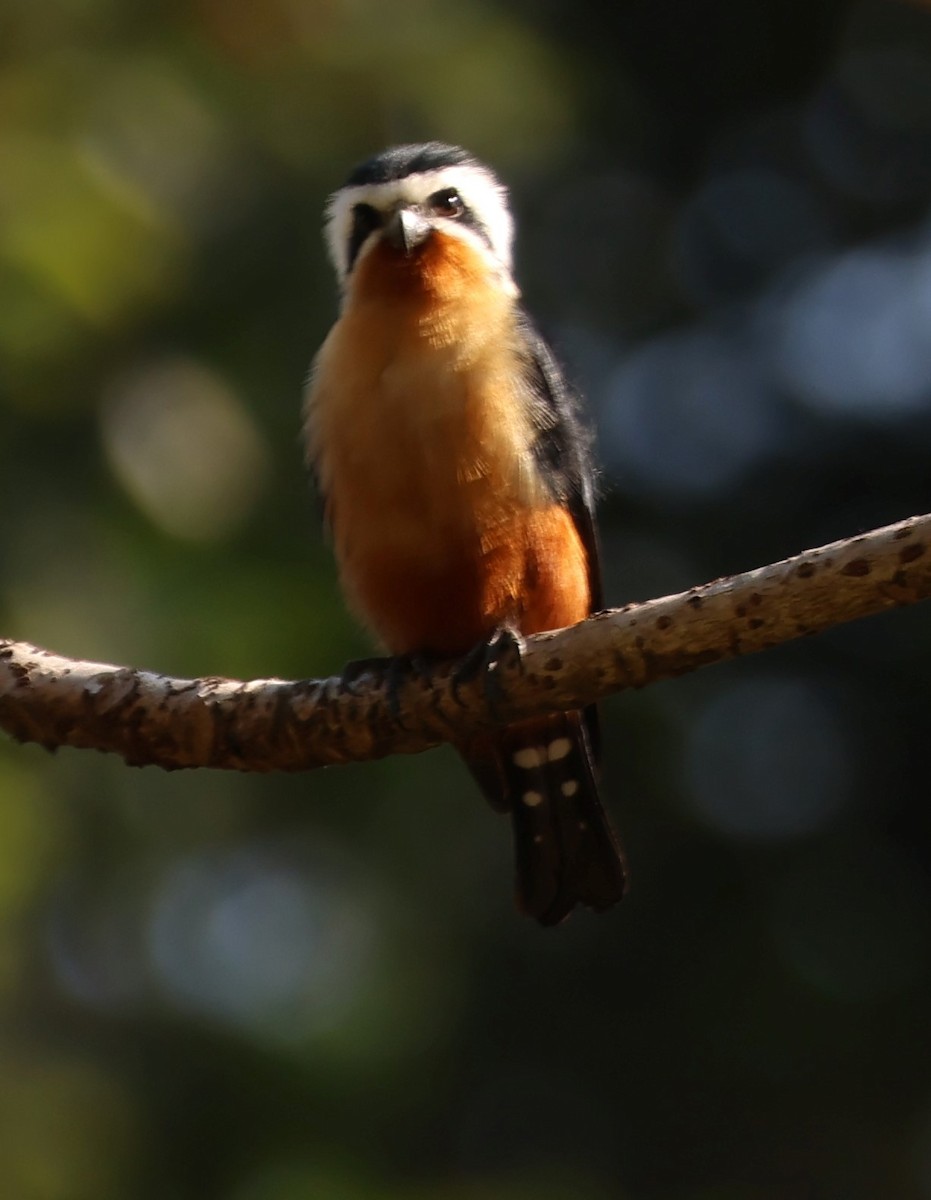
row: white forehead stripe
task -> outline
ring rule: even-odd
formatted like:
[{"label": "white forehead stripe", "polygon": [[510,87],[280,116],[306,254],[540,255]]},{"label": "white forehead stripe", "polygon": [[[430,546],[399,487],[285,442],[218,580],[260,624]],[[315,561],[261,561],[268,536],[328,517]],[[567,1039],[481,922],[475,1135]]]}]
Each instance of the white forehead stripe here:
[{"label": "white forehead stripe", "polygon": [[421,204],[436,192],[445,188],[455,188],[488,235],[494,257],[510,274],[512,263],[513,222],[508,206],[506,190],[491,172],[478,164],[465,163],[412,174],[401,179],[380,183],[370,183],[341,188],[332,196],[327,206],[325,235],[329,253],[341,281],[348,273],[348,248],[353,222],[353,208],[359,204],[366,204],[383,213],[402,204]]}]

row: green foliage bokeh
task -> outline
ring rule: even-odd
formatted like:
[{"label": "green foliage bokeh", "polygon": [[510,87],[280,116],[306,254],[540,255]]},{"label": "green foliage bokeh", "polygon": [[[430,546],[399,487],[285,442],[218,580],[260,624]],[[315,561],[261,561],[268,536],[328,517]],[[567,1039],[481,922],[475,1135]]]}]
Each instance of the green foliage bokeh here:
[{"label": "green foliage bokeh", "polygon": [[[343,607],[300,454],[298,405],[308,364],[336,309],[319,229],[324,200],[356,160],[392,141],[440,138],[466,144],[508,180],[520,218],[518,265],[527,301],[592,399],[605,466],[604,543],[610,601],[660,594],[928,508],[931,435],[931,14],[922,4],[710,0],[682,5],[396,0],[211,0],[138,6],[107,0],[8,0],[0,19],[0,631],[61,652],[184,675],[327,675],[369,648]],[[0,744],[0,1194],[15,1200],[304,1200],[608,1200],[931,1197],[931,1083],[927,1045],[931,908],[925,752],[931,636],[920,608],[615,701],[607,707],[606,791],[628,845],[634,888],[619,911],[543,932],[512,912],[509,837],[448,751],[290,778],[134,770],[99,756]]]}]

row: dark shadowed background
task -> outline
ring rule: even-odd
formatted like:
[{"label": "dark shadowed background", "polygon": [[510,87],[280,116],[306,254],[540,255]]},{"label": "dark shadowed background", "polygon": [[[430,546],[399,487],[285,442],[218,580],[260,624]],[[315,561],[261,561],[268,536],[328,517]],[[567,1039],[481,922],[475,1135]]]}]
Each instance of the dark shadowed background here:
[{"label": "dark shadowed background", "polygon": [[[113,0],[4,0],[0,35],[0,631],[61,651],[186,675],[295,676],[331,673],[369,649],[343,609],[300,457],[298,406],[305,370],[336,309],[319,231],[322,203],[355,161],[391,141],[437,137],[465,143],[509,181],[520,218],[518,260],[527,300],[590,398],[599,425],[608,596],[614,602],[660,595],[931,507],[931,7],[841,0],[499,0],[218,0],[132,5]],[[634,886],[620,910],[544,932],[512,911],[509,829],[485,807],[450,751],[288,778],[135,770],[94,754],[0,745],[0,1196],[21,1200],[921,1200],[931,1197],[929,770],[931,613],[919,607],[621,698],[607,706],[606,792],[628,845]]]}]

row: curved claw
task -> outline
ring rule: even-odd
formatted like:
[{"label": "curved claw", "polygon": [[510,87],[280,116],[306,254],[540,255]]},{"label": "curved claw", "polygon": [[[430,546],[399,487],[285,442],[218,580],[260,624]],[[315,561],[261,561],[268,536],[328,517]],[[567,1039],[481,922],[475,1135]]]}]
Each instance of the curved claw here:
[{"label": "curved claw", "polygon": [[433,661],[424,655],[416,653],[405,653],[391,658],[387,663],[387,672],[385,677],[388,705],[392,718],[403,726],[401,699],[402,686],[410,678],[425,683],[431,683],[433,676]]},{"label": "curved claw", "polygon": [[411,678],[426,684],[432,682],[434,663],[429,657],[415,653],[408,653],[390,657],[375,657],[351,661],[347,663],[340,675],[340,686],[354,694],[357,683],[369,676],[373,682],[384,684],[389,711],[393,719],[402,724],[401,692],[404,684]]},{"label": "curved claw", "polygon": [[484,696],[494,719],[499,720],[498,706],[504,698],[504,692],[500,680],[500,670],[508,656],[515,656],[519,665],[522,661],[525,648],[524,640],[518,631],[509,626],[501,626],[496,629],[485,642],[478,643],[458,664],[451,677],[451,691],[456,702],[463,706],[459,693],[460,687],[474,681],[477,676],[482,675]]}]

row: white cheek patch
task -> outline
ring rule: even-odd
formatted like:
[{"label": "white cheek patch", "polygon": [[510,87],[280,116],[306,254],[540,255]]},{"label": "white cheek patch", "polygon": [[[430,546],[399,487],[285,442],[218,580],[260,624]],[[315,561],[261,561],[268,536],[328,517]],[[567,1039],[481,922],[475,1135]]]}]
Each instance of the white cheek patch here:
[{"label": "white cheek patch", "polygon": [[[404,204],[422,204],[434,193],[445,188],[455,188],[486,233],[492,258],[509,276],[512,266],[513,221],[508,208],[506,191],[491,172],[477,164],[466,164],[413,174],[402,179],[376,184],[364,184],[341,189],[332,196],[327,207],[325,235],[329,253],[341,282],[345,281],[349,271],[348,248],[353,226],[353,209],[360,204],[366,204],[383,213]],[[453,220],[439,218],[444,229],[477,244],[487,253],[489,249],[479,233]],[[360,257],[374,242],[374,232],[359,250]]]}]

